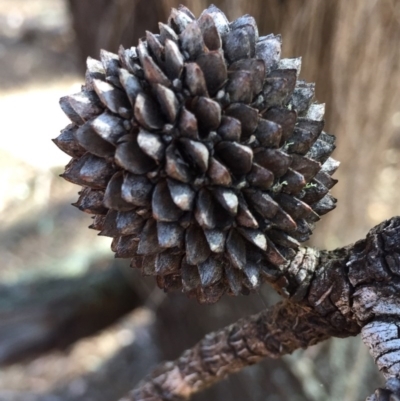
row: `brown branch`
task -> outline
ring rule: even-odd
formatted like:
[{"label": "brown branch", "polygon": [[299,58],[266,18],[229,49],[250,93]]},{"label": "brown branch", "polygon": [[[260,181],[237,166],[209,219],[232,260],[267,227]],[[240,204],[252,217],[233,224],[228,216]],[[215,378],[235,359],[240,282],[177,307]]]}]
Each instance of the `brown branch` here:
[{"label": "brown branch", "polygon": [[267,357],[278,358],[299,348],[304,348],[326,339],[332,335],[330,328],[321,317],[310,309],[286,301],[276,305],[272,308],[255,315],[242,319],[232,325],[208,335],[195,346],[185,352],[175,361],[162,364],[128,396],[125,400],[142,401],[183,400],[221,380],[228,375],[237,372],[247,366],[252,365]]},{"label": "brown branch", "polygon": [[105,271],[96,271],[77,278],[63,279],[50,279],[27,284],[0,288],[0,364],[14,363],[54,349],[64,349],[82,337],[88,336],[106,327],[134,308],[140,305],[140,301],[116,262],[113,267]]},{"label": "brown branch", "polygon": [[[304,348],[333,336],[346,337],[359,334],[364,326],[369,329],[367,337],[376,341],[368,344],[377,355],[376,345],[381,352],[387,352],[387,347],[382,348],[381,341],[377,341],[370,329],[374,321],[397,319],[400,314],[400,306],[397,297],[400,287],[400,218],[396,217],[373,228],[366,238],[351,246],[329,252],[322,252],[309,248],[300,249],[289,265],[282,268],[280,276],[272,275],[266,279],[282,294],[290,299],[256,315],[242,319],[232,325],[208,335],[195,346],[182,354],[176,361],[164,363],[156,368],[151,375],[137,386],[124,400],[137,401],[185,400],[195,393],[202,390],[219,381],[228,375],[234,373],[267,357],[276,358],[300,348]],[[379,366],[389,378],[400,376],[400,351],[396,347],[389,361],[391,367]],[[373,400],[382,401],[379,397]]]}]

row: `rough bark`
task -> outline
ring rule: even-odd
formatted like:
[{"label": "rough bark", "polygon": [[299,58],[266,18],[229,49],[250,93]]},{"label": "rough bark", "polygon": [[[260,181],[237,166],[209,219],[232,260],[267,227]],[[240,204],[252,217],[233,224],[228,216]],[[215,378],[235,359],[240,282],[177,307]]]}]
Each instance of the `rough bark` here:
[{"label": "rough bark", "polygon": [[[345,337],[359,334],[364,327],[363,341],[370,347],[372,354],[379,357],[379,367],[389,380],[400,376],[400,356],[398,342],[394,344],[387,342],[398,339],[399,302],[396,296],[398,292],[400,267],[400,217],[395,217],[373,228],[366,238],[353,245],[338,250],[321,252],[308,248],[301,249],[289,265],[283,268],[278,278],[271,275],[270,282],[282,294],[288,297],[287,301],[259,314],[243,319],[232,325],[209,335],[175,361],[162,364],[129,395],[125,400],[140,401],[185,400],[195,393],[217,382],[228,375],[268,357],[276,357],[316,343],[332,336]],[[394,329],[392,335],[382,335],[389,326]],[[385,321],[384,331],[379,331]],[[385,400],[378,395],[376,400]]]},{"label": "rough bark", "polygon": [[107,271],[96,271],[77,278],[65,279],[51,279],[22,285],[5,287],[0,287],[0,364],[15,363],[54,349],[64,349],[82,337],[88,336],[108,326],[134,308],[140,305],[141,301],[122,272],[122,267],[117,263]]}]

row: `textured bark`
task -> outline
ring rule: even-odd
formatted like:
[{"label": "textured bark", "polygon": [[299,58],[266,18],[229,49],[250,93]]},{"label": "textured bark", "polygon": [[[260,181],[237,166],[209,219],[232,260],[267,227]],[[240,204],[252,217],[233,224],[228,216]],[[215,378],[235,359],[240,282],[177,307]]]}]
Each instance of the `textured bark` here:
[{"label": "textured bark", "polygon": [[64,349],[82,337],[88,336],[108,326],[140,304],[139,298],[116,263],[113,267],[106,271],[97,271],[78,278],[64,279],[54,279],[23,285],[0,288],[0,364],[15,363],[54,349]]},{"label": "textured bark", "polygon": [[[338,250],[321,252],[308,248],[301,249],[289,265],[283,268],[279,277],[270,275],[269,281],[283,295],[289,299],[257,315],[245,318],[230,326],[210,334],[175,361],[162,364],[125,399],[133,401],[185,400],[195,393],[217,382],[228,375],[268,357],[275,358],[316,343],[332,336],[345,337],[359,334],[363,328],[363,339],[370,348],[373,355],[379,357],[379,367],[385,374],[386,378],[393,379],[400,376],[400,359],[397,324],[400,311],[397,298],[400,267],[400,218],[396,217],[373,228],[366,238],[353,245]],[[377,397],[370,400],[382,401],[386,399],[381,397],[379,391],[386,396],[385,390],[377,390]]]},{"label": "textured bark", "polygon": [[272,308],[250,317],[245,318],[219,331],[209,334],[193,348],[184,352],[180,358],[174,362],[168,362],[159,366],[146,381],[139,385],[137,389],[127,396],[128,400],[150,400],[154,401],[188,399],[192,394],[202,390],[221,380],[229,374],[234,373],[245,367],[256,363],[267,357],[276,358],[292,352],[299,348],[305,348],[328,338],[335,333],[323,318],[308,308],[285,301],[276,305]]}]

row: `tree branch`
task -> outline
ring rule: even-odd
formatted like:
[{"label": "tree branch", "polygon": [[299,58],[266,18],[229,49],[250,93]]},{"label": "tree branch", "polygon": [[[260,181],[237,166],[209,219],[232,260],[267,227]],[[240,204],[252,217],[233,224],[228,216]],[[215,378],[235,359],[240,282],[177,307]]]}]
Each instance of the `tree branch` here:
[{"label": "tree branch", "polygon": [[272,308],[255,315],[242,319],[234,324],[213,333],[209,334],[194,347],[186,351],[175,361],[162,364],[128,396],[125,400],[139,401],[186,400],[192,395],[204,389],[247,366],[252,365],[267,357],[276,358],[292,352],[299,348],[304,348],[326,339],[332,335],[330,326],[326,324],[324,319],[310,309],[285,301],[276,305]]},{"label": "tree branch", "polygon": [[[400,376],[400,343],[390,348],[388,344],[382,345],[383,341],[398,339],[397,324],[400,313],[398,297],[400,286],[400,217],[395,217],[373,228],[364,240],[359,241],[354,245],[333,251],[319,251],[309,248],[302,248],[287,266],[282,267],[280,274],[271,274],[266,279],[288,300],[256,315],[242,319],[232,325],[208,335],[195,346],[185,352],[175,362],[167,362],[156,368],[151,375],[137,386],[123,401],[141,401],[185,400],[195,393],[219,381],[228,375],[234,373],[267,357],[276,358],[324,340],[332,336],[345,337],[359,334],[364,326],[363,338],[375,357],[380,352],[380,367],[389,379]],[[377,341],[377,334],[382,326],[382,319],[386,324],[392,322],[396,330],[396,337],[381,336]],[[390,349],[390,358],[384,358]],[[381,401],[379,397],[373,400]]]}]

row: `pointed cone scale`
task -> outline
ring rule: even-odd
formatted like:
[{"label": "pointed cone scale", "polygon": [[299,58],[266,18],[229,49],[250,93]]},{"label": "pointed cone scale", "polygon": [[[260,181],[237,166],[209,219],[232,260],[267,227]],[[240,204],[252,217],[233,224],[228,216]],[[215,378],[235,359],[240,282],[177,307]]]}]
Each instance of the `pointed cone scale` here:
[{"label": "pointed cone scale", "polygon": [[266,251],[267,247],[267,242],[266,237],[261,230],[246,228],[238,228],[238,232],[248,241],[259,248],[265,251]]},{"label": "pointed cone scale", "polygon": [[167,75],[170,80],[179,79],[181,75],[184,65],[184,59],[176,43],[168,37],[165,41],[165,50],[164,48],[165,56],[165,67]]},{"label": "pointed cone scale", "polygon": [[125,91],[132,106],[133,107],[134,107],[136,99],[139,93],[143,92],[143,90],[139,80],[137,77],[130,73],[125,69],[120,69],[119,72],[119,79]]},{"label": "pointed cone scale", "polygon": [[177,34],[176,33],[169,25],[159,22],[158,27],[159,25],[160,34],[159,39],[161,43],[161,44],[166,45],[166,40],[170,40],[176,44],[176,42],[177,44],[179,39]]},{"label": "pointed cone scale", "polygon": [[247,278],[250,285],[250,289],[254,290],[258,288],[259,287],[261,283],[260,276],[260,268],[255,264],[251,262],[247,262],[244,268],[244,273]]},{"label": "pointed cone scale", "polygon": [[116,219],[116,228],[120,236],[121,235],[139,235],[144,225],[144,219],[142,218],[133,211],[128,211],[126,212],[118,212]]},{"label": "pointed cone scale", "polygon": [[200,287],[198,288],[196,293],[197,299],[200,304],[212,304],[218,302],[222,296],[223,296],[226,291],[224,284],[220,282],[216,283],[207,287]]},{"label": "pointed cone scale", "polygon": [[[136,266],[141,268],[141,272],[143,276],[153,276],[155,275],[156,265],[158,254],[148,254],[150,255],[146,255],[139,261],[137,261],[138,266]],[[136,258],[131,261],[136,260],[140,258]],[[160,277],[159,275],[157,278]]]},{"label": "pointed cone scale", "polygon": [[182,258],[182,254],[170,249],[158,254],[156,262],[156,274],[163,276],[178,272],[180,268]]},{"label": "pointed cone scale", "polygon": [[239,142],[241,137],[241,125],[240,121],[232,117],[224,116],[221,119],[221,123],[219,127],[217,133],[221,136],[223,140],[230,141]]},{"label": "pointed cone scale", "polygon": [[65,173],[61,175],[66,180],[76,184],[86,186],[97,189],[102,189],[106,187],[110,179],[115,172],[115,170],[112,165],[108,163],[105,159],[97,157],[88,153],[87,153],[78,160],[73,160],[66,168]]},{"label": "pointed cone scale", "polygon": [[279,106],[283,106],[287,104],[295,88],[297,75],[296,77],[297,70],[292,69],[278,69],[271,72],[268,77],[265,81],[263,91],[266,102],[267,107]]},{"label": "pointed cone scale", "polygon": [[193,113],[189,111],[184,107],[182,107],[179,120],[179,131],[181,136],[196,140],[197,139],[199,139],[198,131],[198,127],[197,120]]},{"label": "pointed cone scale", "polygon": [[300,57],[296,58],[291,58],[281,59],[278,64],[277,68],[280,69],[292,69],[296,70],[297,74],[297,78],[299,75],[301,70],[302,58]]},{"label": "pointed cone scale", "polygon": [[102,157],[108,158],[113,156],[115,151],[115,147],[108,142],[103,139],[96,133],[92,127],[90,122],[86,122],[86,123],[79,127],[74,134],[76,139],[80,145],[92,154],[97,156]]},{"label": "pointed cone scale", "polygon": [[242,27],[251,26],[253,29],[255,33],[256,40],[258,40],[259,32],[258,34],[258,29],[255,18],[251,16],[250,17],[249,13],[238,18],[230,24],[231,29],[237,29]]},{"label": "pointed cone scale", "polygon": [[165,144],[161,139],[160,135],[150,133],[142,129],[137,136],[137,142],[142,151],[147,155],[153,159],[158,163],[161,162],[164,157],[165,153]]},{"label": "pointed cone scale", "polygon": [[340,164],[341,163],[337,161],[330,157],[323,163],[321,170],[326,173],[330,175],[333,175],[339,166]]},{"label": "pointed cone scale", "polygon": [[123,183],[121,189],[121,195],[123,199],[127,202],[131,203],[136,206],[148,206],[151,199],[151,194],[153,189],[153,185],[146,177],[139,175],[135,175],[127,173],[124,176]]},{"label": "pointed cone scale", "polygon": [[250,106],[240,103],[236,103],[229,106],[225,111],[226,115],[230,116],[235,118],[241,122],[242,132],[242,140],[248,139],[252,135],[256,129],[258,125],[258,111]]},{"label": "pointed cone scale", "polygon": [[104,69],[107,76],[117,76],[118,74],[118,70],[120,66],[119,60],[117,55],[108,51],[101,49],[100,52],[100,58]]},{"label": "pointed cone scale", "polygon": [[315,84],[311,83],[298,83],[298,86],[295,88],[290,102],[293,108],[300,114],[307,110],[311,103],[313,99],[315,91]]},{"label": "pointed cone scale", "polygon": [[310,149],[313,144],[317,138],[320,132],[314,132],[297,127],[294,130],[292,135],[289,140],[288,151],[291,153],[296,153],[301,155],[305,155]]},{"label": "pointed cone scale", "polygon": [[162,45],[154,34],[149,31],[146,31],[146,39],[148,48],[151,54],[156,61],[158,65],[162,64],[163,60],[163,55],[164,49]]},{"label": "pointed cone scale", "polygon": [[251,57],[254,52],[254,40],[246,29],[240,28],[229,31],[224,40],[224,52],[225,56],[228,60],[231,63],[241,59],[246,59]]},{"label": "pointed cone scale", "polygon": [[262,216],[265,218],[270,219],[274,217],[279,209],[279,205],[266,193],[259,191],[252,192],[246,192],[246,198],[251,206]]},{"label": "pointed cone scale", "polygon": [[302,201],[310,205],[317,202],[323,198],[329,191],[330,190],[326,187],[324,185],[314,178],[310,183],[311,184],[307,185],[303,192],[304,192],[302,197],[301,198]]},{"label": "pointed cone scale", "polygon": [[255,135],[261,145],[265,147],[278,148],[281,141],[282,135],[282,130],[280,125],[274,122],[264,119],[260,119],[256,130]]},{"label": "pointed cone scale", "polygon": [[90,90],[94,90],[93,85],[93,79],[96,79],[105,80],[105,71],[101,61],[94,59],[93,58],[89,56],[86,61],[86,65],[87,69],[86,74],[86,88]]},{"label": "pointed cone scale", "polygon": [[181,247],[183,240],[184,235],[184,231],[182,227],[178,224],[174,223],[162,222],[158,221],[157,224],[158,241],[161,246],[166,248]]},{"label": "pointed cone scale", "polygon": [[210,193],[207,189],[202,188],[198,193],[196,201],[195,212],[195,217],[200,226],[205,229],[213,229],[216,224],[216,219],[214,211],[215,206],[214,203],[215,201]]},{"label": "pointed cone scale", "polygon": [[119,144],[116,149],[115,158],[116,163],[124,169],[134,174],[144,174],[150,171],[156,167],[155,161],[145,154],[140,148],[136,141],[132,138],[127,138],[127,140]]},{"label": "pointed cone scale", "polygon": [[218,91],[223,85],[227,79],[227,70],[224,59],[222,55],[219,51],[212,51],[203,54],[197,58],[196,62],[199,66],[203,72],[206,82],[208,92],[211,96],[215,96]]},{"label": "pointed cone scale", "polygon": [[173,201],[169,191],[168,186],[166,181],[160,181],[155,187],[152,197],[152,208],[153,216],[156,220],[160,221],[169,222],[175,222],[180,218],[182,214],[182,210],[177,207]]},{"label": "pointed cone scale", "polygon": [[144,226],[140,236],[137,253],[139,255],[155,254],[160,252],[164,249],[158,244],[157,226],[157,222],[153,219],[148,219]]},{"label": "pointed cone scale", "polygon": [[277,228],[286,232],[291,232],[295,230],[296,230],[297,226],[295,222],[290,216],[290,215],[280,208],[279,208],[276,214],[270,219],[274,226],[278,227]]},{"label": "pointed cone scale", "polygon": [[191,225],[186,231],[185,239],[186,249],[186,259],[188,264],[194,265],[198,265],[206,260],[209,256],[211,252],[204,234],[202,229],[195,225]]},{"label": "pointed cone scale", "polygon": [[216,150],[218,155],[227,167],[231,170],[233,174],[244,174],[249,173],[252,167],[253,158],[253,154],[252,149],[246,146],[242,145],[235,142],[222,141],[216,146]]},{"label": "pointed cone scale", "polygon": [[294,249],[297,249],[300,245],[300,244],[297,240],[281,230],[272,229],[268,231],[268,235],[271,240],[275,243],[282,246],[287,247]]},{"label": "pointed cone scale", "polygon": [[210,5],[206,10],[204,10],[199,19],[201,19],[205,14],[211,16],[217,29],[221,36],[223,38],[230,29],[229,26],[229,22],[227,18],[223,12],[218,8],[214,5]]},{"label": "pointed cone scale", "polygon": [[266,69],[266,73],[269,73],[272,69],[276,67],[280,59],[281,51],[281,40],[280,35],[274,36],[272,33],[271,35],[260,37],[256,44],[255,57],[264,61]]},{"label": "pointed cone scale", "polygon": [[170,16],[168,20],[168,23],[174,31],[178,34],[179,34],[184,31],[184,30],[188,24],[189,24],[194,20],[188,14],[182,11],[180,11],[174,8],[172,8]]},{"label": "pointed cone scale", "polygon": [[[91,225],[88,228],[95,230],[100,231],[103,229],[106,217],[107,216],[101,215],[95,215],[97,216],[93,216],[93,221]],[[112,212],[114,211],[108,211],[108,213]]]},{"label": "pointed cone scale", "polygon": [[183,54],[187,54],[188,59],[194,60],[204,52],[204,43],[202,34],[199,26],[195,20],[186,26],[183,32],[179,35],[181,47]]},{"label": "pointed cone scale", "polygon": [[99,99],[94,91],[89,91],[85,90],[76,94],[75,94],[68,97],[70,105],[74,110],[82,119],[82,120],[87,121],[96,116],[100,114],[104,109]]},{"label": "pointed cone scale", "polygon": [[291,236],[295,238],[299,241],[302,242],[307,241],[312,233],[312,228],[313,228],[312,224],[308,223],[307,220],[303,219],[299,219],[296,221],[297,227],[296,231],[291,233]]},{"label": "pointed cone scale", "polygon": [[317,161],[311,159],[305,156],[295,155],[297,154],[291,154],[292,161],[290,167],[291,169],[296,171],[303,175],[306,181],[306,182],[310,182],[315,176],[321,168],[321,164]]},{"label": "pointed cone scale", "polygon": [[280,150],[276,149],[267,149],[259,148],[254,151],[254,160],[256,163],[269,170],[273,173],[275,177],[280,177],[284,175],[287,171],[290,165],[293,158]]},{"label": "pointed cone scale", "polygon": [[247,176],[247,180],[252,186],[257,187],[264,190],[269,189],[272,185],[274,181],[274,174],[267,169],[255,163],[254,163],[250,172]]},{"label": "pointed cone scale", "polygon": [[114,145],[116,145],[121,137],[127,134],[123,124],[123,119],[120,118],[107,111],[106,111],[100,115],[90,122],[92,127],[102,139]]},{"label": "pointed cone scale", "polygon": [[135,117],[143,127],[150,130],[154,130],[161,129],[165,123],[158,106],[156,102],[150,97],[141,93],[139,93],[136,99],[134,110]]},{"label": "pointed cone scale", "polygon": [[102,103],[113,113],[118,114],[120,109],[121,108],[130,109],[130,104],[126,95],[124,92],[106,82],[99,80],[93,80],[94,89],[99,97]]},{"label": "pointed cone scale", "polygon": [[297,117],[297,113],[295,111],[280,107],[272,107],[263,114],[263,118],[276,123],[280,125],[282,129],[282,142],[283,142],[289,139],[293,132]]},{"label": "pointed cone scale", "polygon": [[191,174],[190,170],[188,166],[184,161],[182,157],[177,149],[174,145],[169,145],[166,150],[166,161],[165,170],[169,177],[185,183],[191,182]]},{"label": "pointed cone scale", "polygon": [[188,292],[194,290],[201,285],[200,277],[199,274],[197,266],[194,266],[189,264],[184,260],[183,259],[181,266],[181,271],[183,288],[185,292]]},{"label": "pointed cone scale", "polygon": [[[119,235],[117,228],[117,220],[118,212],[115,210],[109,210],[106,216],[100,216],[104,218],[101,225],[101,226],[95,227],[91,227],[102,231],[97,235],[101,236],[114,237]],[[97,224],[96,220],[97,216],[94,220],[94,223]]]},{"label": "pointed cone scale", "polygon": [[211,251],[215,253],[219,253],[224,252],[225,248],[226,232],[219,230],[216,229],[212,230],[204,230],[204,233]]},{"label": "pointed cone scale", "polygon": [[122,172],[116,172],[113,176],[109,182],[106,189],[103,202],[106,207],[113,210],[122,211],[128,211],[133,209],[135,206],[127,202],[122,198],[121,189],[123,182],[123,176]]},{"label": "pointed cone scale", "polygon": [[306,184],[306,180],[305,180],[303,175],[290,168],[288,168],[288,170],[285,175],[281,178],[281,181],[286,184],[282,187],[282,192],[284,192],[290,194],[297,194],[303,189]]},{"label": "pointed cone scale", "polygon": [[226,89],[232,103],[239,102],[250,104],[252,101],[255,90],[253,86],[253,80],[251,72],[242,70],[243,71],[236,71],[229,73],[229,80]]},{"label": "pointed cone scale", "polygon": [[319,215],[321,216],[336,208],[336,200],[332,195],[328,194],[315,204],[312,205],[313,210]]},{"label": "pointed cone scale", "polygon": [[236,61],[229,66],[229,71],[237,71],[244,70],[250,72],[252,77],[252,86],[254,91],[253,95],[260,93],[263,88],[264,81],[265,77],[265,65],[263,61],[258,59],[244,59]]},{"label": "pointed cone scale", "polygon": [[69,100],[69,96],[65,96],[60,98],[59,103],[61,108],[66,115],[71,121],[72,122],[78,125],[84,124],[84,120],[75,111],[70,104]]},{"label": "pointed cone scale", "polygon": [[207,88],[206,83],[203,72],[199,66],[195,63],[187,63],[185,66],[185,84],[188,88],[191,95],[194,96],[208,96]]},{"label": "pointed cone scale", "polygon": [[197,169],[204,173],[207,171],[209,163],[209,152],[207,147],[203,143],[186,138],[181,138],[179,142],[182,146],[182,153],[187,161]]},{"label": "pointed cone scale", "polygon": [[131,258],[136,256],[136,254],[138,246],[138,240],[136,235],[129,235],[127,236],[123,236],[119,237],[117,244],[116,243],[115,256],[118,258]]},{"label": "pointed cone scale", "polygon": [[235,230],[231,230],[228,235],[226,243],[226,247],[227,253],[233,266],[239,270],[243,270],[246,264],[246,250],[245,243],[241,235]]},{"label": "pointed cone scale", "polygon": [[312,159],[321,163],[322,164],[329,158],[336,146],[332,143],[329,143],[323,140],[319,139],[313,144],[313,145],[310,150],[306,155],[308,157]]},{"label": "pointed cone scale", "polygon": [[168,122],[173,123],[177,116],[179,105],[178,101],[173,91],[158,83],[155,87],[156,95],[162,111]]},{"label": "pointed cone scale", "polygon": [[242,198],[239,202],[238,213],[237,212],[236,220],[240,226],[244,227],[253,228],[257,228],[259,227],[258,223],[256,219],[249,209],[247,204]]},{"label": "pointed cone scale", "polygon": [[170,86],[170,82],[164,73],[157,65],[153,59],[148,53],[143,42],[139,42],[138,51],[140,59],[141,64],[144,71],[145,77],[148,82],[154,85],[159,84],[169,87]]},{"label": "pointed cone scale", "polygon": [[72,204],[80,210],[90,214],[96,214],[105,215],[107,212],[107,208],[103,204],[104,195],[104,191],[100,190],[96,190],[89,188],[84,188],[81,192],[79,198],[77,202]]},{"label": "pointed cone scale", "polygon": [[238,198],[235,193],[231,190],[226,188],[220,187],[216,187],[213,191],[214,196],[224,209],[228,211],[233,216],[237,214],[238,206]]},{"label": "pointed cone scale", "polygon": [[78,128],[75,124],[71,124],[61,131],[60,135],[52,141],[65,153],[72,157],[76,158],[81,156],[85,153],[85,149],[81,147],[76,139],[75,140],[74,133]]},{"label": "pointed cone scale", "polygon": [[204,43],[209,50],[218,50],[221,48],[222,44],[221,38],[217,28],[213,19],[211,15],[203,13],[200,17],[197,22],[199,26],[203,36]]},{"label": "pointed cone scale", "polygon": [[295,220],[307,217],[312,211],[311,207],[307,204],[303,202],[295,197],[284,193],[276,194],[276,199],[282,208]]},{"label": "pointed cone scale", "polygon": [[243,274],[241,271],[229,265],[225,267],[225,271],[226,277],[228,281],[229,286],[234,296],[235,295],[236,296],[240,294],[242,290]]},{"label": "pointed cone scale", "polygon": [[132,47],[128,49],[125,49],[121,44],[118,51],[118,53],[122,68],[126,70],[130,73],[134,73],[135,69],[135,63],[138,59],[137,50],[136,52],[136,47]]},{"label": "pointed cone scale", "polygon": [[329,189],[330,189],[339,181],[337,180],[332,178],[329,174],[324,171],[321,170],[315,177],[316,179],[326,187]]},{"label": "pointed cone scale", "polygon": [[207,131],[217,129],[220,124],[221,120],[221,107],[217,102],[210,99],[202,96],[197,98],[194,102],[193,111],[198,121],[200,129]]},{"label": "pointed cone scale", "polygon": [[273,265],[278,267],[281,266],[286,265],[288,261],[285,258],[279,251],[271,240],[267,237],[267,244],[266,259]]},{"label": "pointed cone scale", "polygon": [[207,287],[220,281],[222,277],[223,271],[222,267],[218,260],[215,257],[211,256],[208,259],[198,265],[198,267],[201,283],[203,287]]},{"label": "pointed cone scale", "polygon": [[209,168],[207,173],[211,179],[212,183],[218,185],[226,186],[230,186],[232,181],[231,176],[227,168],[213,157],[210,158],[210,163]]},{"label": "pointed cone scale", "polygon": [[193,210],[194,203],[195,197],[195,192],[190,186],[168,178],[167,182],[171,197],[176,206],[178,206],[181,210],[188,211]]}]

